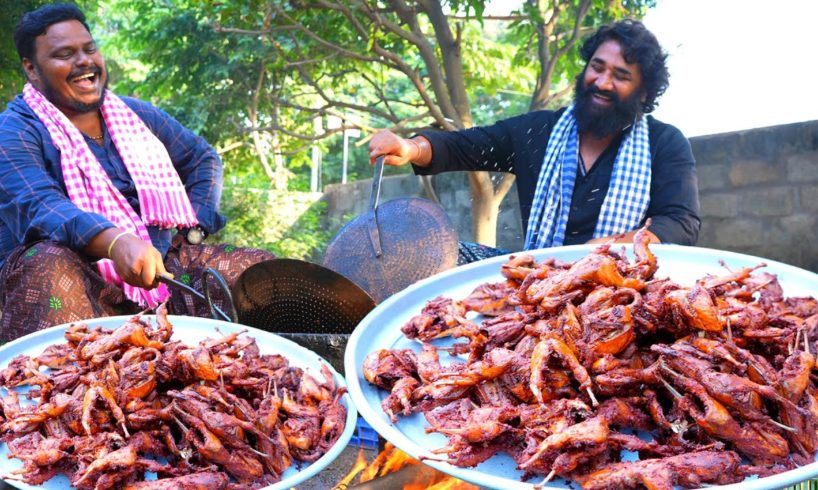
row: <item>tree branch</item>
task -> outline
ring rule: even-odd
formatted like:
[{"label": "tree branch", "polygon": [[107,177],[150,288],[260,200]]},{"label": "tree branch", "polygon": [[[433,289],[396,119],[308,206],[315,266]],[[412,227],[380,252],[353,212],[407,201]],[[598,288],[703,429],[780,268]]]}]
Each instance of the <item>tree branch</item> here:
[{"label": "tree branch", "polygon": [[453,121],[445,116],[438,106],[430,97],[418,73],[410,67],[399,57],[393,53],[384,49],[376,42],[373,46],[376,53],[386,58],[392,59],[390,60],[399,66],[399,71],[403,72],[412,82],[424,102],[429,109],[434,119],[443,127],[448,130],[452,130],[459,129],[453,123]]},{"label": "tree branch", "polygon": [[[524,21],[529,19],[529,17],[525,15],[508,15],[504,16],[496,15],[494,16],[485,16],[481,17],[481,20],[501,21],[501,22],[508,21]],[[477,17],[470,16],[448,15],[447,14],[447,18],[455,20],[475,21]]]},{"label": "tree branch", "polygon": [[[380,110],[370,105],[366,105],[356,104],[335,99],[327,94],[317,81],[312,78],[305,70],[303,65],[294,66],[301,80],[315,90],[318,97],[322,99],[330,106],[345,108],[367,113],[387,120],[391,120],[397,117],[393,114]],[[288,55],[279,43],[273,42],[275,49],[283,56]]]},{"label": "tree branch", "polygon": [[536,28],[538,36],[538,57],[540,61],[540,72],[535,90],[531,100],[529,110],[536,110],[545,108],[548,102],[554,98],[549,96],[551,83],[557,62],[581,39],[583,32],[588,32],[582,28],[582,21],[586,16],[591,5],[591,0],[581,0],[574,19],[574,25],[570,35],[565,38],[559,35],[559,39],[566,39],[560,47],[557,39],[552,41],[553,33],[560,15],[565,8],[565,4],[558,0],[554,0],[551,9],[551,15],[545,24],[538,24]]},{"label": "tree branch", "polygon": [[326,49],[337,52],[346,57],[360,61],[367,62],[380,62],[377,58],[362,55],[358,53],[342,47],[336,43],[333,43],[324,39],[308,28],[294,19],[279,5],[275,5],[275,9],[295,28],[294,30],[301,32]]},{"label": "tree branch", "polygon": [[[260,66],[255,89],[252,95],[250,103],[248,107],[248,114],[251,124],[255,127],[258,123],[258,117],[257,117],[259,97],[263,84],[266,72],[264,59],[261,60]],[[264,151],[259,132],[254,132],[251,134],[253,142],[253,147],[265,173],[271,182],[274,180],[274,173],[271,167]]]},{"label": "tree branch", "polygon": [[231,33],[256,36],[269,36],[272,32],[279,31],[285,31],[297,29],[295,26],[272,26],[269,28],[261,30],[251,30],[238,28],[226,27],[221,26],[218,22],[211,24],[211,28],[214,32],[221,33]]},{"label": "tree branch", "polygon": [[453,113],[459,129],[472,126],[472,120],[469,102],[466,92],[460,41],[459,37],[452,34],[451,28],[439,0],[417,0],[429,18],[432,25],[442,57],[443,69],[446,75],[445,91],[451,102]]},{"label": "tree branch", "polygon": [[[439,123],[458,128],[462,127],[458,111],[453,103],[446,79],[436,57],[434,48],[427,40],[419,25],[416,10],[410,8],[401,0],[388,0],[390,4],[404,23],[411,27],[412,37],[404,37],[407,32],[378,13],[374,13],[374,18],[376,25],[384,27],[387,31],[403,37],[416,48],[424,64],[431,87],[436,99],[436,104],[429,99],[428,106],[433,112],[441,112],[440,116],[435,116]],[[435,110],[435,106],[439,107],[439,111]]]},{"label": "tree branch", "polygon": [[239,142],[234,142],[230,143],[225,146],[216,148],[215,149],[218,155],[222,155],[239,148],[246,146],[246,143],[242,141],[237,141]]}]

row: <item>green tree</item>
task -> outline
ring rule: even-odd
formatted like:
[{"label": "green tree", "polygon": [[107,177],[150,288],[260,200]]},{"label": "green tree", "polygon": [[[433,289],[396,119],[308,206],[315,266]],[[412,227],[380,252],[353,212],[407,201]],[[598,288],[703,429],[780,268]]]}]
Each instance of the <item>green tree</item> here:
[{"label": "green tree", "polygon": [[[249,26],[244,22],[237,24],[229,17],[222,18],[217,29],[225,33],[242,34],[271,44],[281,65],[298,78],[298,91],[284,90],[276,94],[275,104],[313,114],[325,114],[342,111],[345,119],[372,132],[374,127],[387,127],[404,135],[432,125],[449,131],[473,126],[478,112],[497,113],[499,107],[490,101],[500,93],[530,93],[528,109],[545,108],[570,92],[573,79],[580,69],[576,50],[582,38],[602,23],[626,16],[642,16],[652,0],[578,0],[562,1],[528,0],[519,9],[503,19],[484,17],[485,0],[425,0],[347,1],[316,0],[264,3],[264,22]],[[480,243],[495,244],[498,207],[514,181],[510,174],[494,180],[485,172],[472,172],[469,176],[473,204],[474,236]],[[487,35],[487,22],[507,22],[495,35]]]},{"label": "green tree", "polygon": [[[218,31],[219,19],[225,15],[237,22],[264,22],[262,4],[250,1],[217,3],[179,0],[172,2],[160,0],[122,1],[110,0],[106,3],[106,55],[115,65],[114,87],[118,90],[148,100],[165,109],[215,146],[225,161],[226,172],[243,184],[256,187],[286,189],[293,172],[310,164],[302,141],[281,138],[279,127],[297,133],[310,125],[306,116],[291,117],[292,109],[271,105],[267,99],[289,83],[272,50],[267,43],[255,38]],[[290,169],[285,167],[283,156],[288,156]]]},{"label": "green tree", "polygon": [[[115,90],[153,101],[212,142],[223,157],[230,181],[260,187],[308,189],[309,147],[336,148],[344,128],[360,128],[369,136],[382,127],[407,135],[428,127],[456,130],[564,101],[581,66],[576,52],[580,40],[600,24],[626,16],[640,17],[653,0],[526,0],[517,10],[502,18],[483,16],[486,0],[322,0],[201,2],[196,0],[101,0],[96,21],[103,24],[103,40]],[[482,243],[495,244],[497,211],[514,180],[509,174],[494,179],[487,173],[470,173],[475,238]],[[356,147],[353,174],[368,175],[365,149]],[[344,122],[330,129],[325,122],[330,115]],[[338,172],[327,172],[327,177],[336,180]],[[339,150],[327,158],[339,159]]]}]

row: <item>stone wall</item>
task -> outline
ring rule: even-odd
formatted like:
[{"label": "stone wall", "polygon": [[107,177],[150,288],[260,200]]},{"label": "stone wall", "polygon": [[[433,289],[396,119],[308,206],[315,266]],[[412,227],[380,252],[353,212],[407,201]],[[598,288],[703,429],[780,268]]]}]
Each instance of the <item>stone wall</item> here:
[{"label": "stone wall", "polygon": [[[698,246],[741,252],[780,261],[818,272],[818,135],[818,120],[772,127],[690,138],[697,164],[700,191],[702,226]],[[451,173],[435,177],[434,185],[442,206],[447,210],[462,239],[471,239],[471,211],[468,181],[465,173]],[[366,211],[372,181],[366,180],[344,185],[331,185],[324,191],[331,217],[339,222]],[[515,186],[502,204],[498,224],[498,246],[514,250],[522,248],[523,237]],[[423,196],[423,188],[418,177],[409,174],[384,178],[381,200],[410,195]]]},{"label": "stone wall", "polygon": [[701,205],[702,227],[698,245],[750,254],[777,260],[818,272],[818,230],[816,220],[818,216],[818,121],[807,122],[722,134],[691,138],[691,144],[697,160]]}]

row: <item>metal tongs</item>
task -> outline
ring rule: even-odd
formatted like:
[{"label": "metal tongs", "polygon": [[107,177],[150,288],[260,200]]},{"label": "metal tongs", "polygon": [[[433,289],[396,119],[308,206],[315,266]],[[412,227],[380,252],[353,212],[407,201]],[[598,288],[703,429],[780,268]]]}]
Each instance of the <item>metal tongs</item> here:
[{"label": "metal tongs", "polygon": [[[207,303],[210,309],[211,315],[214,319],[237,323],[238,319],[237,311],[233,301],[232,295],[225,279],[219,272],[212,268],[206,268],[202,274],[202,281],[204,285],[204,295],[192,287],[168,276],[169,275],[160,274],[156,276],[156,280],[178,290],[182,290]],[[213,277],[224,295],[229,308],[229,315],[216,306],[212,301],[210,294],[209,277]]]}]

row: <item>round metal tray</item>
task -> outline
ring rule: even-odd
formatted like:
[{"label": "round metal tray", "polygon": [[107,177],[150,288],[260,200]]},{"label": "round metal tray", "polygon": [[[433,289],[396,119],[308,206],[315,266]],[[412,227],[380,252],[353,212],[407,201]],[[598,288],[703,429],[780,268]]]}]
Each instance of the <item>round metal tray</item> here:
[{"label": "round metal tray", "polygon": [[[328,365],[337,387],[346,386],[344,378],[334,370],[328,362],[313,352],[293,342],[272,333],[239,324],[209,319],[170,315],[169,320],[173,327],[172,339],[181,341],[189,345],[196,345],[207,337],[217,338],[230,333],[247,330],[246,335],[255,338],[261,354],[279,354],[287,358],[291,365],[302,368],[318,380],[324,380],[320,365]],[[334,460],[347,445],[355,429],[357,418],[357,412],[348,395],[344,395],[340,402],[348,409],[344,431],[329,451],[313,463],[294,464],[283,473],[281,481],[266,487],[262,490],[282,490],[289,489],[317,474]],[[30,334],[0,347],[0,368],[4,368],[15,357],[22,354],[33,356],[40,355],[50,344],[65,343],[64,333],[68,325],[61,325]],[[32,490],[36,489],[65,490],[73,488],[65,475],[58,475],[38,487],[13,480],[5,480],[8,484],[21,489]],[[6,443],[1,443],[0,448],[0,477],[5,477],[23,466],[21,460],[7,458],[9,452]],[[133,316],[117,316],[84,321],[91,327],[116,328]],[[146,319],[155,324],[153,315],[144,315]]]},{"label": "round metal tray", "polygon": [[[387,440],[412,457],[433,456],[429,450],[446,446],[447,438],[437,433],[426,434],[427,422],[421,413],[406,417],[400,416],[397,424],[392,424],[381,408],[381,401],[388,395],[363,379],[362,366],[365,356],[376,350],[410,348],[420,352],[419,344],[405,337],[399,328],[412,317],[419,313],[427,301],[441,295],[461,300],[481,283],[501,281],[500,267],[510,256],[505,255],[458,267],[422,281],[393,296],[370,312],[361,322],[350,337],[345,354],[345,367],[351,396],[362,417]],[[732,269],[755,266],[762,262],[768,264],[762,271],[777,274],[786,296],[818,296],[818,275],[786,264],[756,257],[718,250],[670,245],[651,245],[651,249],[658,259],[659,268],[655,277],[669,277],[683,286],[689,285],[708,274],[725,274],[725,269],[719,264],[720,259]],[[437,461],[423,460],[424,463],[458,478],[483,486],[506,490],[517,489],[533,490],[540,481],[521,482],[522,473],[509,455],[499,454],[473,468],[463,468]],[[818,461],[796,469],[761,479],[753,477],[740,483],[719,488],[750,490],[779,488],[818,476]],[[539,261],[551,256],[564,261],[575,261],[589,253],[596,246],[579,245],[530,251]],[[559,479],[537,488],[570,488],[565,481]],[[623,459],[636,459],[636,454],[630,454]],[[449,356],[441,353],[441,363]]]}]

